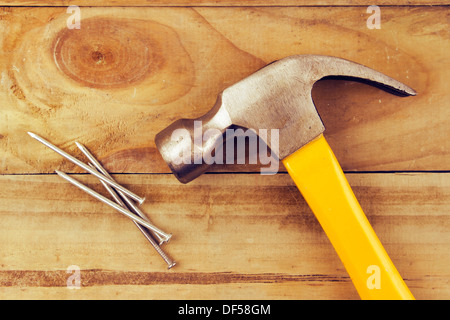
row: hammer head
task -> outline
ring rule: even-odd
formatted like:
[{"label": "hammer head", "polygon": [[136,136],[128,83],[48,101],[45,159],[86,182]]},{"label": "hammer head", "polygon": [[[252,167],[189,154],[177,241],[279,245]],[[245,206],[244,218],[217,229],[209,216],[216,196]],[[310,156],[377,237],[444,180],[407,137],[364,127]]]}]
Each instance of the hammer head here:
[{"label": "hammer head", "polygon": [[[177,178],[184,183],[191,181],[207,170],[210,165],[201,160],[202,154],[211,152],[222,139],[225,130],[231,126],[237,126],[256,130],[267,129],[268,135],[262,138],[272,149],[270,132],[277,128],[279,137],[276,157],[283,159],[311,141],[322,133],[325,129],[313,102],[311,94],[314,83],[321,79],[330,77],[349,78],[354,80],[366,82],[402,96],[415,95],[415,90],[379,72],[354,62],[334,57],[314,55],[299,55],[288,57],[272,63],[223,91],[218,97],[216,104],[207,114],[196,119],[180,119],[159,133],[155,139],[157,148]],[[206,140],[195,141],[195,121],[202,124],[202,132],[215,128]]]}]

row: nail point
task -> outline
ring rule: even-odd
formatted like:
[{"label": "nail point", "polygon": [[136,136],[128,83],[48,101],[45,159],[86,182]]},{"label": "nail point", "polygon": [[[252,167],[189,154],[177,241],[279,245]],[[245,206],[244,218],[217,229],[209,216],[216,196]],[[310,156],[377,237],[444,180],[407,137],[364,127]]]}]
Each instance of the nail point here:
[{"label": "nail point", "polygon": [[75,141],[75,143],[79,149],[85,149],[85,146],[77,141]]}]

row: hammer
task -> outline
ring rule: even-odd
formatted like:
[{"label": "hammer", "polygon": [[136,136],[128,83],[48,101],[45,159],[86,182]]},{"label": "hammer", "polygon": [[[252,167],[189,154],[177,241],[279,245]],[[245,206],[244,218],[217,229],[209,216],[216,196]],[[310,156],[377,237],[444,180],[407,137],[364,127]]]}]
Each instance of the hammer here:
[{"label": "hammer", "polygon": [[[362,210],[332,150],[323,135],[325,128],[312,100],[311,91],[316,81],[326,78],[341,78],[364,82],[401,96],[417,95],[413,89],[379,72],[359,64],[336,57],[316,55],[295,55],[273,62],[248,77],[229,87],[219,94],[214,107],[204,115],[196,119],[179,119],[157,134],[155,140],[158,150],[176,177],[183,183],[191,181],[206,171],[210,165],[200,158],[202,154],[211,154],[222,140],[227,128],[237,126],[254,130],[269,129],[278,131],[278,145],[274,146],[269,134],[260,138],[273,150],[277,150],[276,155],[282,162],[321,225],[347,271],[361,299],[399,300],[403,299],[414,300],[413,296],[386,252]],[[213,129],[207,139],[201,145],[193,138],[195,134],[195,121],[201,121],[203,130]],[[179,130],[184,130],[189,135],[174,135]]]}]

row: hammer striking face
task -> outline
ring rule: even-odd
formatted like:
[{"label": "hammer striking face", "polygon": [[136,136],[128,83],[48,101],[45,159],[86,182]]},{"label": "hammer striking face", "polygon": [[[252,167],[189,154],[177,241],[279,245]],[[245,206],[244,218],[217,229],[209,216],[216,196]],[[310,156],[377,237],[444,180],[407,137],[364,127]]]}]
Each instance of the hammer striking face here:
[{"label": "hammer striking face", "polygon": [[[209,165],[197,159],[205,152],[209,154],[223,138],[226,129],[232,126],[238,126],[258,131],[262,129],[275,129],[280,138],[272,140],[270,134],[262,138],[272,150],[278,151],[276,155],[281,160],[322,226],[349,274],[362,299],[413,299],[412,295],[375,234],[353,193],[331,149],[323,136],[324,126],[312,100],[311,92],[315,81],[329,77],[346,78],[366,82],[402,96],[415,95],[415,90],[381,73],[356,63],[335,57],[312,55],[288,57],[273,63],[226,89],[219,95],[215,105],[208,113],[197,119],[180,119],[156,135],[156,144],[162,156],[178,179],[184,183],[191,181],[207,170]],[[201,121],[204,130],[215,129],[202,144],[194,143],[194,121]],[[172,134],[178,129],[182,129],[190,134],[173,139]],[[179,163],[180,154],[190,154],[190,161]],[[278,142],[278,146],[273,146],[273,141]]]}]

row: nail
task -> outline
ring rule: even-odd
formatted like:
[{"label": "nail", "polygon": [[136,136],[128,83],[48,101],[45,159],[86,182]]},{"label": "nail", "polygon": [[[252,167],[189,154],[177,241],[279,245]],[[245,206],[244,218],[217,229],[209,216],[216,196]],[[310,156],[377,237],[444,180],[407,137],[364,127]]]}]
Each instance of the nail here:
[{"label": "nail", "polygon": [[117,204],[77,181],[66,174],[60,171],[56,170],[56,173],[61,177],[73,184],[97,199],[109,205],[133,220],[143,233],[151,244],[168,265],[168,270],[177,264],[169,257],[162,250],[152,237],[146,233],[144,227],[143,229],[141,225],[151,229],[153,226],[141,218],[136,216],[126,209]]},{"label": "nail", "polygon": [[63,172],[56,170],[55,172],[61,177],[63,178],[84,191],[102,202],[112,207],[134,221],[150,229],[153,227],[150,223],[135,215],[128,210],[122,207],[114,202],[103,196],[76,180],[70,177]]},{"label": "nail", "polygon": [[[137,214],[142,218],[148,222],[151,223],[148,219],[132,201],[125,195],[121,191],[115,190],[104,182],[101,179],[100,181],[106,189],[118,204],[125,208],[127,208],[126,204],[121,200],[124,199],[131,208],[133,212]],[[105,169],[101,165],[84,146],[77,142],[76,143],[77,145],[84,154],[88,157],[90,161],[96,163],[90,164],[90,165],[98,170],[112,180],[114,180]],[[172,235],[166,233],[158,228],[152,224],[153,228],[150,230],[155,237],[159,240],[159,245],[168,242]]]},{"label": "nail", "polygon": [[108,184],[121,191],[127,195],[131,198],[135,200],[141,205],[145,200],[145,198],[142,198],[125,188],[120,185],[114,181],[108,178],[94,169],[90,167],[86,164],[68,154],[59,148],[55,146],[43,138],[31,132],[27,132],[30,136],[43,144],[59,154],[72,162],[95,176]]},{"label": "nail", "polygon": [[[133,220],[134,223],[149,242],[168,265],[168,269],[172,268],[176,263],[165,253],[155,241],[149,231],[134,221]],[[100,180],[102,184],[115,200],[118,204],[124,208],[126,208],[126,206],[114,189],[108,185],[104,182]]]},{"label": "nail", "polygon": [[[91,153],[84,145],[78,142],[74,142],[77,146],[88,159],[97,170],[113,181],[116,181],[112,177],[107,171]],[[119,190],[115,190],[120,196],[124,201],[128,204],[129,209],[142,218],[151,223],[147,216],[122,192]],[[168,234],[156,227],[151,230],[153,235],[159,240],[159,245],[169,241],[172,235]],[[108,190],[113,197],[115,196]]]}]

